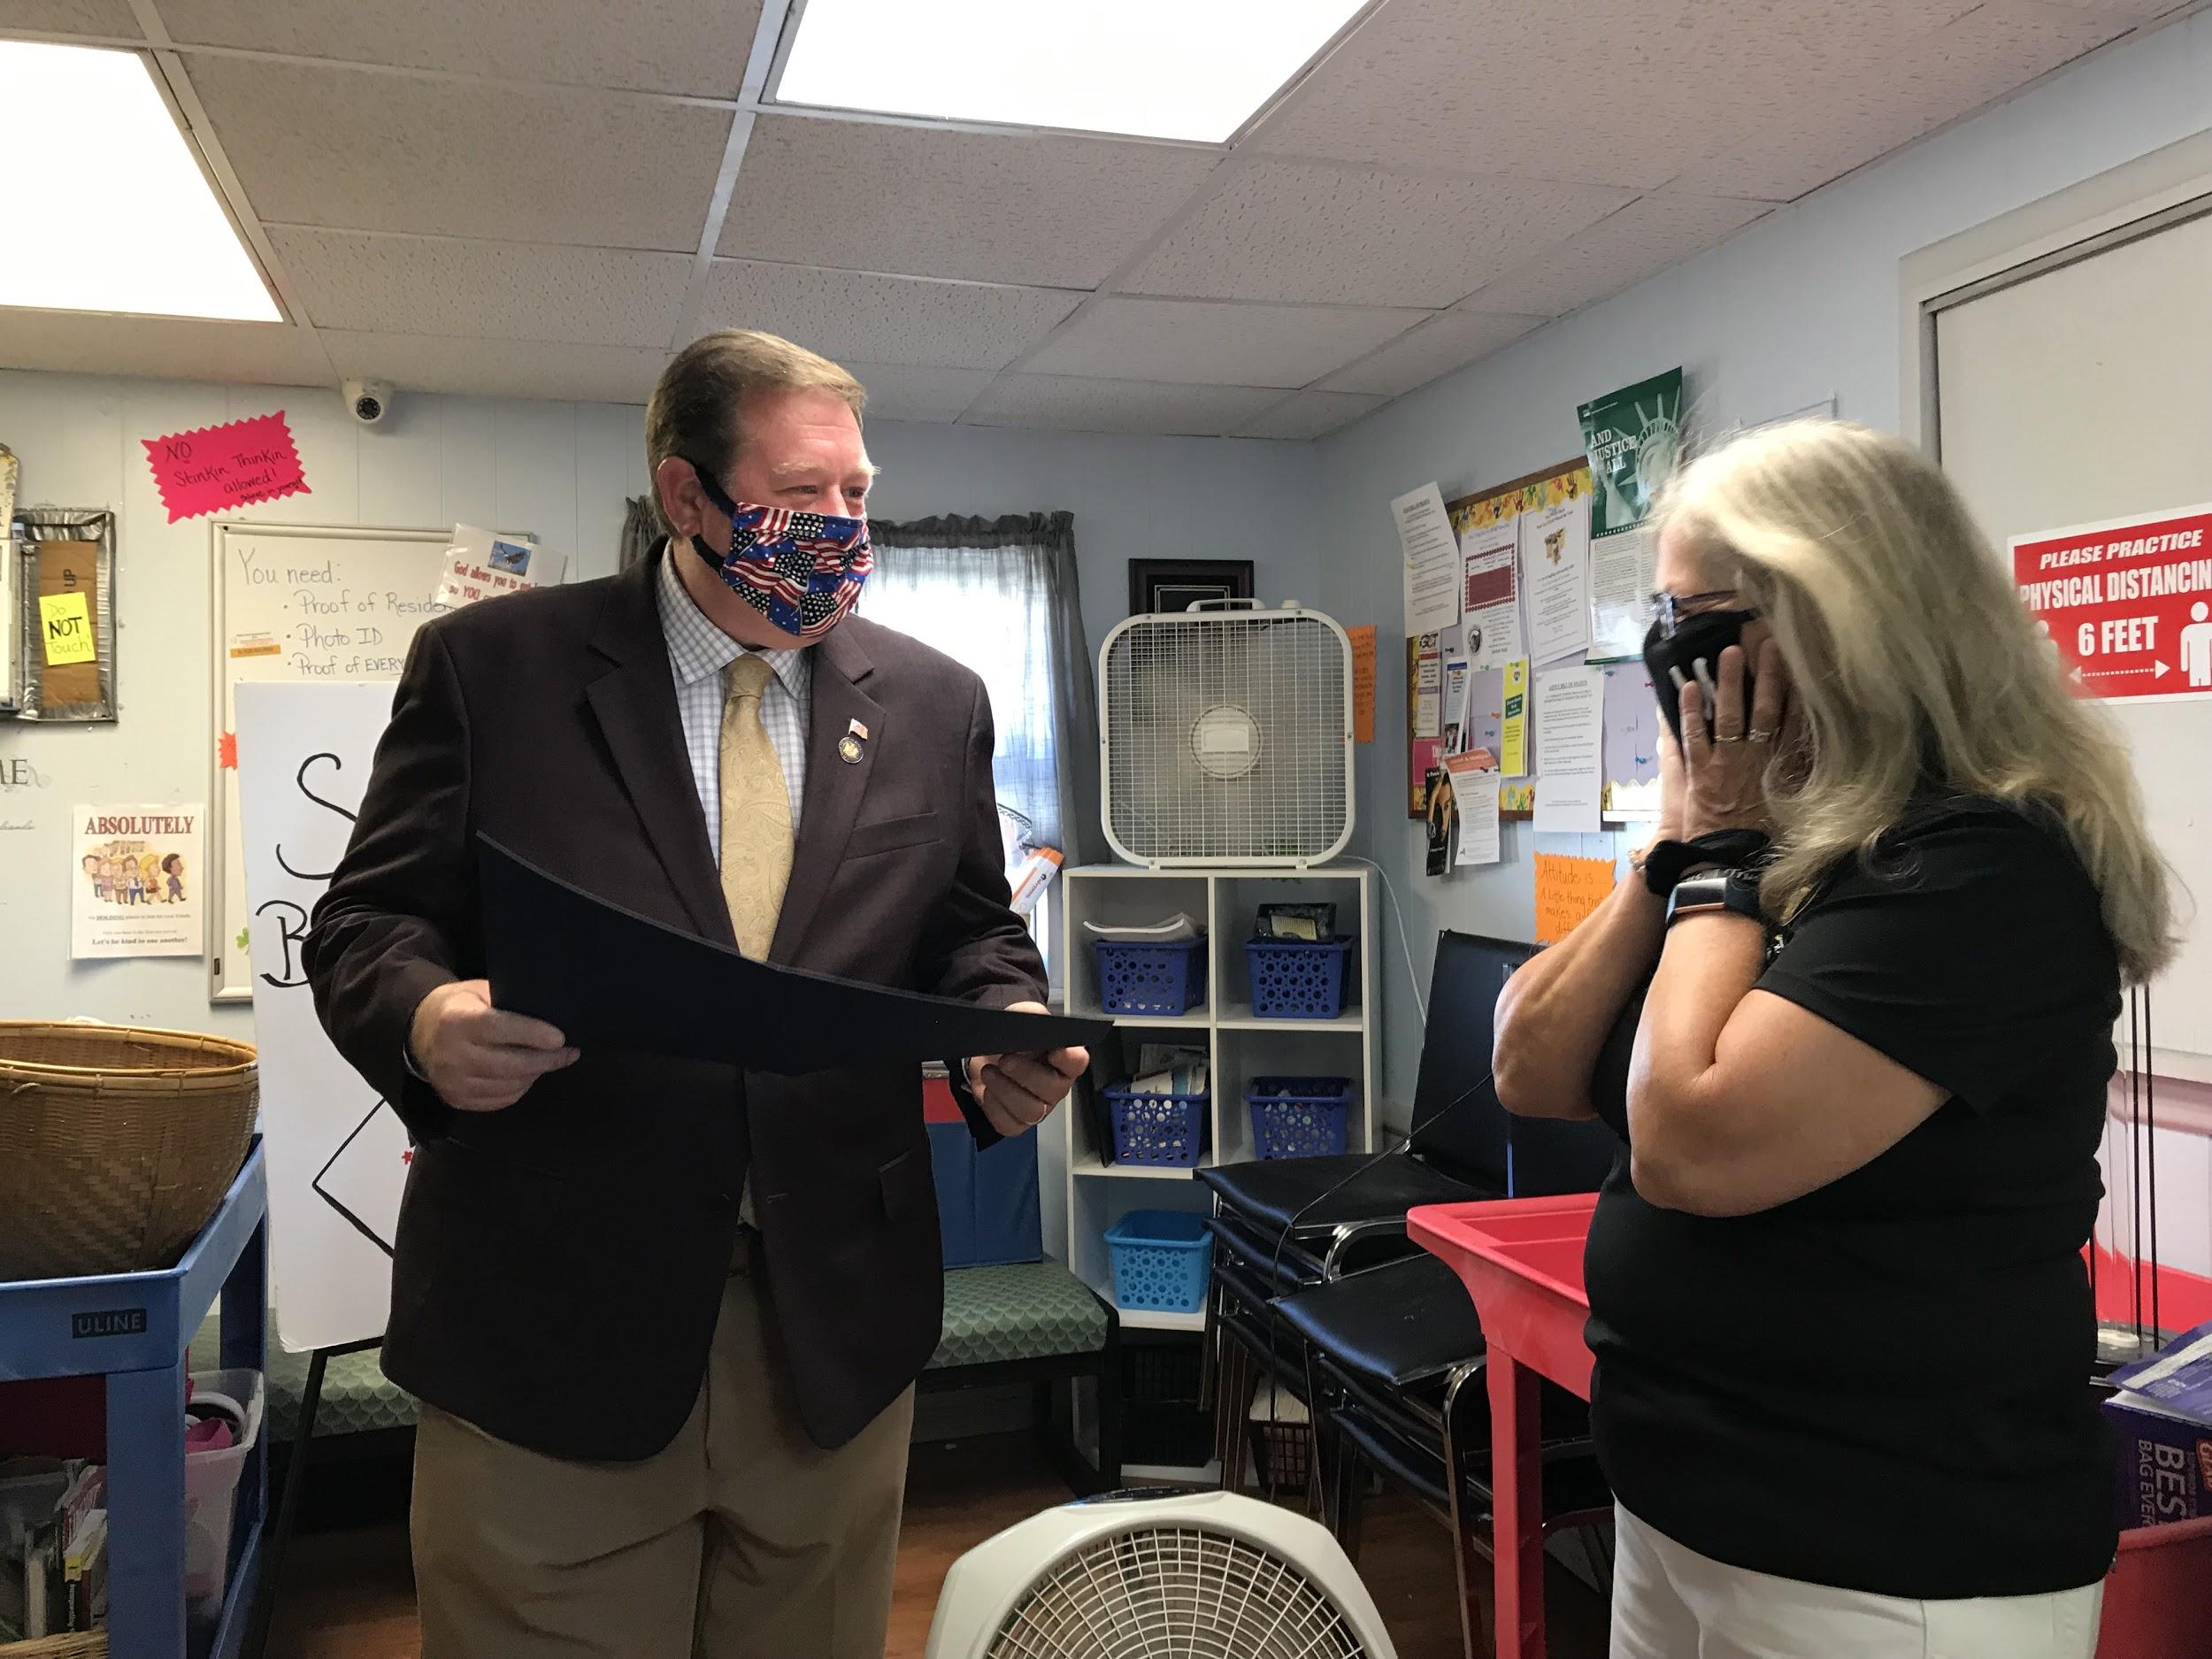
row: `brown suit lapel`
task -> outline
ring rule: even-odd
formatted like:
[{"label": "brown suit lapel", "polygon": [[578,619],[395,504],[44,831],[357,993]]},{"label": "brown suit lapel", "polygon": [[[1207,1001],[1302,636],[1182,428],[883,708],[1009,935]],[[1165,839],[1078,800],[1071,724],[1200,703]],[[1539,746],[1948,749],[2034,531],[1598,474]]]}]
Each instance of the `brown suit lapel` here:
[{"label": "brown suit lapel", "polygon": [[[795,857],[769,958],[778,964],[792,963],[838,868],[861,804],[886,721],[884,710],[861,688],[873,665],[852,630],[840,626],[814,647],[806,781]],[[871,735],[860,742],[858,761],[846,761],[840,748],[856,721]]]},{"label": "brown suit lapel", "polygon": [[728,944],[733,936],[681,730],[657,601],[658,560],[664,553],[658,551],[625,572],[611,586],[591,640],[592,648],[611,665],[588,685],[586,695],[650,843],[703,936]]}]

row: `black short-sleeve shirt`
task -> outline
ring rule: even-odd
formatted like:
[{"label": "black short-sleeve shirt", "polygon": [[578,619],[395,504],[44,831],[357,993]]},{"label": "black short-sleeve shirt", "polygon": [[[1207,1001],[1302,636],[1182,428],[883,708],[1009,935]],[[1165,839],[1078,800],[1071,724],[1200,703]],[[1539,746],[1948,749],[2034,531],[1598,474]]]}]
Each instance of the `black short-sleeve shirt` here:
[{"label": "black short-sleeve shirt", "polygon": [[2110,1455],[2087,1388],[2095,1334],[2083,1250],[2102,1194],[2098,1165],[2121,979],[2097,893],[2061,830],[2044,816],[1991,801],[1918,803],[1870,856],[1841,865],[1794,920],[1760,982],[1948,1092],[1948,1102],[1868,1165],[1794,1201],[1745,1217],[1704,1218],[1647,1204],[1617,1167],[1593,1218],[1586,1266],[1597,1373],[1592,1415],[1600,1457],[1622,1503],[1675,1540],[1727,1563],[1805,1581],[1916,1599],[2039,1594],[2094,1582],[2113,1561],[2116,1535]]}]

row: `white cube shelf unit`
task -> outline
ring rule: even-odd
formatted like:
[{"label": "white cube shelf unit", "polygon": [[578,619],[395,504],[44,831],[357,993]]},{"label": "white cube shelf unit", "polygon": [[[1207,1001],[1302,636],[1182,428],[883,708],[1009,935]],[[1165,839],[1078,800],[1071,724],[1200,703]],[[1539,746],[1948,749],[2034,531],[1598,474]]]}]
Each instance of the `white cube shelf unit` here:
[{"label": "white cube shelf unit", "polygon": [[[1347,1149],[1367,1150],[1376,1144],[1375,1077],[1380,1035],[1374,964],[1379,934],[1373,911],[1371,872],[1361,865],[1338,864],[1307,869],[1152,870],[1124,865],[1078,866],[1062,878],[1063,975],[1069,1013],[1112,1020],[1125,1050],[1118,1075],[1133,1068],[1141,1041],[1171,1042],[1208,1051],[1210,1084],[1210,1142],[1200,1167],[1246,1161],[1256,1156],[1244,1091],[1251,1078],[1268,1075],[1340,1076],[1352,1079]],[[1046,1235],[1077,1276],[1110,1299],[1113,1286],[1104,1233],[1125,1213],[1141,1209],[1209,1210],[1209,1199],[1192,1170],[1113,1164],[1081,1104],[1072,1101],[1053,1118],[1058,1127],[1041,1142]],[[1276,1019],[1256,1017],[1244,946],[1252,936],[1259,905],[1284,902],[1335,903],[1337,932],[1356,937],[1348,961],[1344,1010],[1335,1019]],[[1206,1001],[1179,1017],[1104,1014],[1087,922],[1148,925],[1179,911],[1202,922],[1208,932]],[[1200,1330],[1203,1315],[1123,1310],[1123,1323],[1133,1328]]]}]

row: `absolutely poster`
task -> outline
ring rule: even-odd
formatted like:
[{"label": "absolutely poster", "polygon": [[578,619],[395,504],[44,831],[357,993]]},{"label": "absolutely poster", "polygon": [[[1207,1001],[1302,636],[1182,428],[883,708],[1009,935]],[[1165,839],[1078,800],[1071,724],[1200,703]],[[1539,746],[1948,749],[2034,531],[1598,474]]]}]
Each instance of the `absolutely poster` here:
[{"label": "absolutely poster", "polygon": [[72,871],[73,956],[78,959],[201,956],[204,949],[204,808],[200,803],[183,805],[80,805],[75,808]]},{"label": "absolutely poster", "polygon": [[1681,452],[1682,371],[1677,368],[1578,406],[1578,411],[1596,495],[1591,526],[1593,537],[1602,536],[1642,521],[1674,470]]},{"label": "absolutely poster", "polygon": [[2017,590],[2078,695],[2100,700],[2159,701],[2212,697],[2212,504],[2013,538],[2009,545]]}]

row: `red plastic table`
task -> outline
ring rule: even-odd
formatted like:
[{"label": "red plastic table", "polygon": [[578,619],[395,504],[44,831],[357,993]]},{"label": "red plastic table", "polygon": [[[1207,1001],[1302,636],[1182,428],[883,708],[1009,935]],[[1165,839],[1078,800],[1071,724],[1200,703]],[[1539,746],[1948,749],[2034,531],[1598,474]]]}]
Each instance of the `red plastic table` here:
[{"label": "red plastic table", "polygon": [[1596,1194],[1423,1206],[1407,1216],[1409,1237],[1453,1267],[1474,1300],[1486,1340],[1492,1440],[1495,1642],[1497,1659],[1542,1659],[1546,1649],[1542,1578],[1543,1548],[1539,1386],[1546,1378],[1587,1400],[1594,1362],[1582,1334],[1589,1311],[1583,1276],[1583,1254]]},{"label": "red plastic table", "polygon": [[[1408,1214],[1409,1235],[1454,1268],[1476,1303],[1486,1338],[1493,1450],[1495,1645],[1498,1659],[1543,1659],[1546,1650],[1542,1578],[1543,1548],[1538,1383],[1547,1378],[1587,1400],[1594,1362],[1582,1335],[1588,1313],[1582,1259],[1596,1196],[1583,1195],[1422,1207]],[[2212,1520],[2123,1532],[2118,1561],[2107,1583],[2099,1659],[2174,1659],[2212,1652],[2212,1634],[2195,1610],[2206,1563],[2212,1559]],[[2163,1325],[2187,1326],[2212,1317],[2212,1281],[2169,1267],[2157,1274]],[[2126,1320],[2131,1307],[2131,1263],[2097,1246],[2099,1313],[2108,1319]],[[2137,1269],[2147,1302],[2150,1270]]]}]

